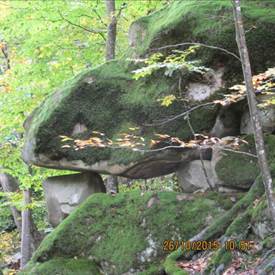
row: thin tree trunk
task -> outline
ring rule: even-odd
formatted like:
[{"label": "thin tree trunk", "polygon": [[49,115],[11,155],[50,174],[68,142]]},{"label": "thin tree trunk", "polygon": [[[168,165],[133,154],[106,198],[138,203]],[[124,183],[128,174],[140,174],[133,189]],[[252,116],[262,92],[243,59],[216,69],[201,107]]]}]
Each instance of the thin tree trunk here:
[{"label": "thin tree trunk", "polygon": [[272,186],[272,179],[270,171],[268,164],[264,145],[264,141],[261,123],[259,117],[257,109],[257,103],[252,80],[252,75],[251,68],[248,51],[246,43],[244,27],[243,26],[241,10],[240,0],[232,0],[233,4],[233,10],[235,25],[236,35],[236,39],[239,50],[240,57],[242,62],[242,67],[245,83],[250,115],[253,127],[256,148],[258,160],[265,189],[268,205],[270,212],[272,221],[275,227],[275,197]]},{"label": "thin tree trunk", "polygon": [[25,207],[31,203],[31,199],[30,190],[28,189],[23,191],[24,199],[24,204],[25,208],[22,212],[22,221],[21,242],[21,262],[20,266],[21,270],[27,263],[30,259],[32,254],[32,247],[31,226],[31,213],[29,209]]},{"label": "thin tree trunk", "polygon": [[[17,180],[11,176],[7,174],[0,174],[0,185],[1,185],[4,192],[10,192],[10,193],[19,191],[19,186]],[[21,232],[21,214],[19,210],[17,210],[17,208],[13,206],[10,206],[10,207],[13,217],[15,224],[16,225],[19,232]]]},{"label": "thin tree trunk", "polygon": [[[107,14],[108,20],[107,34],[106,47],[106,61],[111,60],[115,58],[116,39],[117,29],[117,21],[115,13],[116,11],[115,4],[115,0],[105,0]],[[117,176],[110,175],[107,179],[106,184],[106,189],[107,193],[118,193],[118,180]]]},{"label": "thin tree trunk", "polygon": [[117,21],[115,13],[116,9],[115,8],[115,0],[105,0],[107,13],[108,20],[109,22],[107,32],[106,51],[106,61],[111,60],[115,58],[116,37],[117,27]]},{"label": "thin tree trunk", "polygon": [[10,69],[10,60],[9,56],[7,43],[0,37],[0,49],[4,57],[6,65],[5,63],[5,65],[4,72]]}]

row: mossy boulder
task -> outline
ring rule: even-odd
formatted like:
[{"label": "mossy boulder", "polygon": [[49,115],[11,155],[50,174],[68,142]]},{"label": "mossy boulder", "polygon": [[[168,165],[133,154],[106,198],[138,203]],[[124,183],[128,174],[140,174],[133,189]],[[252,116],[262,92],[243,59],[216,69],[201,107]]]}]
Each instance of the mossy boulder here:
[{"label": "mossy boulder", "polygon": [[85,275],[97,275],[101,274],[99,269],[95,263],[93,261],[85,259],[69,259],[57,258],[52,260],[51,260],[41,264],[33,264],[28,267],[25,271],[20,272],[21,275],[51,275],[55,274],[62,275],[74,275],[78,274]]},{"label": "mossy boulder", "polygon": [[[245,137],[247,144],[241,145],[239,152],[232,152],[224,151],[220,149],[214,149],[212,164],[215,170],[220,181],[220,184],[226,187],[240,189],[248,189],[254,182],[257,177],[260,173],[256,156],[255,143],[253,136],[250,135]],[[266,152],[268,157],[269,165],[273,178],[275,175],[275,135],[265,135]],[[240,152],[250,153],[252,155],[245,155]]]},{"label": "mossy boulder", "polygon": [[[193,98],[199,90],[211,91],[212,98],[208,97],[203,101],[209,101],[224,91],[221,87],[242,78],[240,62],[237,58],[221,50],[202,47],[191,55],[191,59],[201,59],[201,64],[210,67],[219,75],[218,86],[208,83],[201,74],[185,70],[176,72],[169,76],[161,69],[144,78],[133,80],[133,72],[145,64],[127,60],[118,60],[109,62],[85,72],[67,83],[64,87],[49,96],[41,106],[37,108],[26,122],[26,131],[23,158],[28,163],[51,168],[79,170],[87,170],[124,176],[131,178],[149,178],[171,173],[185,160],[197,159],[189,149],[186,157],[186,150],[166,150],[156,153],[132,151],[126,148],[112,148],[86,147],[75,151],[73,140],[69,143],[70,147],[62,142],[60,136],[68,136],[80,140],[90,138],[93,131],[103,132],[106,138],[113,139],[120,138],[120,134],[129,132],[130,128],[138,128],[133,134],[144,138],[147,145],[156,133],[166,134],[184,139],[192,138],[192,133],[185,117],[160,126],[149,127],[153,122],[162,121],[185,111],[195,104],[186,101],[188,93]],[[157,12],[137,20],[130,29],[130,42],[133,51],[128,56],[144,56],[154,52],[154,48],[180,42],[197,42],[223,48],[237,54],[231,3],[227,1],[176,1]],[[275,38],[271,32],[275,30],[274,3],[264,3],[260,1],[244,1],[243,10],[246,28],[250,30],[246,35],[254,72],[263,71],[268,67],[274,65],[275,57],[273,49]],[[213,105],[200,108],[192,112],[190,119],[193,130],[197,133],[210,133],[217,117],[218,107]],[[161,106],[159,100],[170,94],[178,98],[169,107]],[[163,53],[168,55],[171,51],[167,48]],[[190,92],[190,87],[195,88]]]},{"label": "mossy boulder", "polygon": [[163,241],[168,240],[187,240],[210,223],[218,216],[224,212],[224,195],[216,194],[205,194],[186,195],[174,192],[142,193],[138,191],[131,191],[113,196],[105,194],[95,194],[89,198],[57,227],[51,234],[46,237],[34,255],[27,269],[33,272],[27,274],[40,274],[35,272],[53,263],[57,259],[62,258],[69,262],[73,259],[92,260],[106,274],[122,274],[126,272],[130,274],[137,274],[144,271],[158,268],[167,253],[163,249]]},{"label": "mossy boulder", "polygon": [[[133,80],[133,71],[141,65],[128,61],[119,60],[106,63],[81,75],[67,83],[65,87],[50,95],[33,113],[25,123],[26,131],[23,157],[26,162],[40,166],[63,169],[85,170],[120,175],[132,178],[146,178],[158,176],[173,172],[181,161],[196,158],[192,149],[166,150],[158,152],[140,152],[125,148],[104,148],[87,146],[77,151],[73,140],[62,142],[61,136],[68,136],[75,140],[85,140],[94,135],[94,131],[103,133],[105,137],[114,141],[124,133],[132,134],[145,139],[145,150],[156,133],[166,134],[184,139],[191,137],[192,133],[184,117],[161,126],[147,127],[146,124],[161,120],[179,114],[190,107],[182,100],[177,100],[167,107],[160,105],[159,98],[178,93],[176,81],[181,77],[183,86],[195,77],[200,79],[202,75],[185,70],[172,77],[164,75],[163,71],[158,71],[147,77],[137,80]],[[200,108],[193,112],[190,118],[193,127],[196,132],[209,132],[214,124],[218,107],[213,105]],[[133,127],[138,129],[132,132]],[[170,145],[164,143],[164,147]]]},{"label": "mossy boulder", "polygon": [[[145,56],[157,51],[168,53],[175,49],[167,46],[180,43],[193,42],[203,43],[209,46],[216,46],[238,54],[237,46],[235,40],[235,32],[231,2],[226,0],[213,1],[209,0],[188,0],[186,1],[174,1],[162,9],[148,16],[143,17],[134,22],[130,28],[129,34],[131,50],[129,54],[135,56]],[[260,72],[265,70],[270,67],[275,65],[275,54],[273,50],[275,38],[272,34],[275,30],[275,3],[271,1],[251,1],[247,0],[242,2],[242,10],[245,26],[248,31],[246,37],[254,72]],[[228,74],[232,79],[242,77],[240,63],[236,58],[221,50],[202,47],[198,55],[205,64],[213,64],[221,63],[225,65]],[[188,48],[191,45],[183,45],[180,49]],[[165,47],[162,49],[157,49],[161,47]]]}]

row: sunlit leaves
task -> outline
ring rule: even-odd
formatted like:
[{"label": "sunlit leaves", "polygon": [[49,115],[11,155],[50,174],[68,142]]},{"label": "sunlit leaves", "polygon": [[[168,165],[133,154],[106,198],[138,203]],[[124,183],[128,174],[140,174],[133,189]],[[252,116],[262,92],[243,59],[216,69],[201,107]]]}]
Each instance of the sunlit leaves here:
[{"label": "sunlit leaves", "polygon": [[176,99],[177,98],[173,95],[169,95],[167,96],[162,99],[161,100],[161,106],[163,106],[167,107],[171,105]]},{"label": "sunlit leaves", "polygon": [[196,51],[200,46],[193,46],[184,51],[174,50],[172,54],[165,57],[160,53],[155,53],[146,59],[142,60],[135,60],[143,62],[147,65],[139,69],[133,71],[133,78],[137,80],[150,75],[154,72],[163,69],[164,76],[172,77],[175,72],[184,70],[193,71],[201,73],[205,72],[207,70],[204,66],[199,66],[199,61],[188,61],[188,57]]}]

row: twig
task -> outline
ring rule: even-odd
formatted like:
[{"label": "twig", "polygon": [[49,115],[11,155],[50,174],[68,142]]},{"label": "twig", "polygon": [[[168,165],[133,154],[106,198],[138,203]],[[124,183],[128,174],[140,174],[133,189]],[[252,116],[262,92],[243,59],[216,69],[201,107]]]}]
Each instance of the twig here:
[{"label": "twig", "polygon": [[[108,25],[105,23],[95,8],[91,10],[96,14],[96,15],[102,24],[107,28]],[[83,14],[82,16],[86,16],[90,18],[93,18],[91,16]]]},{"label": "twig", "polygon": [[206,181],[211,191],[215,190],[214,189],[210,182],[210,180],[208,176],[207,172],[202,156],[201,148],[200,147],[199,154],[200,160],[202,167],[204,175],[206,179]]},{"label": "twig", "polygon": [[254,158],[258,158],[257,155],[253,154],[243,151],[239,151],[228,148],[223,147],[221,146],[217,146],[218,148],[224,151],[227,151],[240,154],[246,155]]},{"label": "twig", "polygon": [[234,57],[240,61],[241,63],[240,57],[235,54],[231,52],[230,51],[220,47],[197,42],[183,42],[185,43],[180,43],[176,44],[168,45],[162,47],[156,48],[151,49],[151,51],[156,51],[170,48],[174,48],[182,46],[188,46],[195,45],[204,47],[208,48],[222,51]]},{"label": "twig", "polygon": [[75,23],[64,17],[62,13],[61,13],[59,9],[58,12],[61,18],[68,23],[74,26],[82,29],[86,31],[91,33],[98,34],[102,37],[105,42],[106,40],[106,39],[104,35],[102,34],[107,31],[103,30],[100,30],[90,29],[83,26]]},{"label": "twig", "polygon": [[[3,55],[6,62],[6,70],[9,70],[11,68],[10,65],[10,61],[9,57],[7,44],[3,41],[2,42],[3,45],[0,47]],[[0,42],[1,44],[1,40]]]},{"label": "twig", "polygon": [[181,117],[185,116],[191,112],[202,107],[208,106],[216,104],[217,103],[211,102],[207,102],[209,103],[205,103],[203,104],[197,105],[186,111],[171,118],[167,119],[164,121],[157,123],[148,124],[144,124],[144,126],[160,126],[175,120]]},{"label": "twig", "polygon": [[[211,191],[213,191],[213,188],[210,182],[210,180],[208,176],[206,168],[203,160],[201,148],[203,147],[200,146],[199,150],[199,154],[200,160],[202,167],[205,178],[208,185]],[[193,135],[195,140],[196,140],[196,137],[195,132],[191,124],[189,114],[188,112],[187,117],[186,115],[188,125]]]}]

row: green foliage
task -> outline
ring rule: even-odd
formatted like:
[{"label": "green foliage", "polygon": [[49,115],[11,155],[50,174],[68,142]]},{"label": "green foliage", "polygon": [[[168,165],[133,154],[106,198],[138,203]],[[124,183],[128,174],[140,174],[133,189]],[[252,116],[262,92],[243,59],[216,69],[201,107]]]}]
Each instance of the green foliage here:
[{"label": "green foliage", "polygon": [[119,192],[130,192],[136,190],[140,190],[152,192],[167,191],[173,191],[178,192],[179,188],[178,183],[175,177],[175,175],[168,175],[168,176],[150,179],[148,180],[132,180],[129,186],[125,184],[120,183],[119,186]]},{"label": "green foliage", "polygon": [[[3,206],[1,205],[0,210],[0,232],[13,229],[15,226],[11,212],[8,206]],[[1,203],[2,204],[2,200],[0,200],[0,205]]]},{"label": "green foliage", "polygon": [[28,266],[30,267],[26,270],[19,273],[21,275],[51,275],[55,274],[64,275],[74,275],[78,274],[85,275],[97,275],[101,274],[97,266],[93,261],[85,259],[78,258],[70,259],[57,258],[52,260],[51,260],[38,266],[34,265]]},{"label": "green foliage", "polygon": [[186,71],[191,72],[203,73],[207,71],[207,68],[198,65],[200,61],[188,61],[188,57],[195,52],[198,46],[193,46],[188,48],[188,49],[184,51],[174,50],[174,53],[169,55],[165,57],[162,53],[156,53],[145,59],[143,61],[147,66],[141,68],[133,71],[134,75],[134,79],[138,80],[140,78],[152,75],[153,72],[163,69],[164,76],[172,77],[174,73],[178,71],[182,72]]}]

